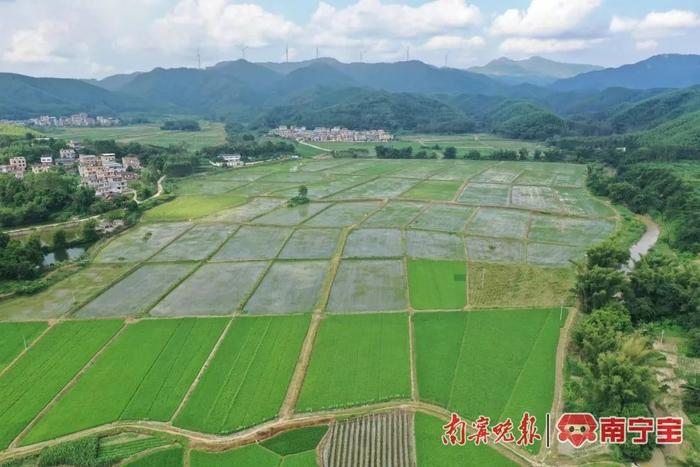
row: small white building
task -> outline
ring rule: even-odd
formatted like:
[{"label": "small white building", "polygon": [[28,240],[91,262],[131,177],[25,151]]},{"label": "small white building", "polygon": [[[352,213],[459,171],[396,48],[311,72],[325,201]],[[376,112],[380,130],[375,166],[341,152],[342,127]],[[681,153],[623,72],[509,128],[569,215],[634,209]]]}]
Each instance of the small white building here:
[{"label": "small white building", "polygon": [[40,162],[42,166],[52,166],[53,164],[53,157],[49,155],[45,155],[40,157]]},{"label": "small white building", "polygon": [[244,164],[241,159],[242,159],[241,155],[239,154],[222,154],[220,157],[223,159],[224,163],[227,167],[236,167],[244,165]]}]

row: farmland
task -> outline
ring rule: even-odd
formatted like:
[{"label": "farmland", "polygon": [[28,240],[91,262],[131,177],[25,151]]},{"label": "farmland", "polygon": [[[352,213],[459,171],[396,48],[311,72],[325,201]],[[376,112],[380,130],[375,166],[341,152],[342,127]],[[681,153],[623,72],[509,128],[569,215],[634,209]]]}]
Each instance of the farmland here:
[{"label": "farmland", "polygon": [[[141,223],[96,245],[76,273],[37,294],[0,300],[0,461],[24,453],[39,453],[45,446],[94,433],[103,437],[138,428],[177,438],[139,452],[125,465],[219,465],[236,462],[245,465],[313,465],[327,454],[338,466],[342,456],[385,455],[411,466],[401,449],[378,452],[353,435],[384,426],[397,427],[381,445],[414,447],[417,465],[463,462],[487,465],[512,465],[511,456],[497,449],[438,450],[443,415],[454,410],[470,421],[481,415],[517,419],[525,409],[540,417],[553,405],[557,347],[571,300],[574,261],[582,259],[587,248],[619,232],[624,226],[616,209],[585,190],[585,168],[579,165],[482,161],[327,160],[293,161],[236,170],[220,170],[171,182],[176,199],[147,212]],[[309,188],[310,204],[288,208],[284,203],[304,184]],[[257,430],[267,434],[244,446]],[[312,428],[297,429],[301,420]]]}]

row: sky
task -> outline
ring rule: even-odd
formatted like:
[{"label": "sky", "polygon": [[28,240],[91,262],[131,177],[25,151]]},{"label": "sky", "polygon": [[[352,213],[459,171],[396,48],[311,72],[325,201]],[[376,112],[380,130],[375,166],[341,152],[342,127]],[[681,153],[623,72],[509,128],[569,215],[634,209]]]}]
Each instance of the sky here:
[{"label": "sky", "polygon": [[290,61],[312,59],[317,54],[347,62],[394,62],[408,57],[439,66],[466,68],[504,56],[517,59],[538,55],[555,60],[611,66],[635,62],[660,53],[700,53],[700,1],[691,0],[246,0],[0,0],[0,71],[39,76],[101,78],[112,74],[149,70],[156,67],[196,67],[212,65],[220,61],[244,58],[250,61],[284,61],[288,52]]}]

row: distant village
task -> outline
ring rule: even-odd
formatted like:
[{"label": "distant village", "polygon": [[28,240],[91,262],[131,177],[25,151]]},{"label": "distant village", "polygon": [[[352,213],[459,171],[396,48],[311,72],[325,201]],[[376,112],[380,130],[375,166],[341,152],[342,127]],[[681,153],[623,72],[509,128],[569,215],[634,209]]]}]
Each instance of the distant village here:
[{"label": "distant village", "polygon": [[10,157],[8,165],[0,165],[0,173],[11,174],[18,178],[23,178],[28,170],[34,173],[48,172],[60,166],[67,172],[77,172],[80,177],[80,183],[84,186],[92,187],[95,191],[97,196],[107,198],[128,192],[128,182],[138,178],[141,167],[139,158],[135,156],[124,156],[119,163],[114,153],[106,153],[99,155],[81,155],[82,146],[74,141],[68,141],[68,149],[61,149],[57,158],[50,155],[41,156],[38,164],[29,165],[24,157]]},{"label": "distant village", "polygon": [[23,120],[0,120],[0,124],[11,124],[27,126],[44,127],[109,127],[121,125],[121,121],[117,118],[105,116],[99,116],[92,117],[85,113],[79,113],[68,116],[51,116],[47,115]]},{"label": "distant village", "polygon": [[271,134],[287,139],[299,141],[326,142],[386,142],[395,139],[392,135],[381,129],[375,130],[365,130],[357,131],[339,127],[329,128],[319,127],[312,130],[304,127],[285,126],[281,126],[271,131]]}]

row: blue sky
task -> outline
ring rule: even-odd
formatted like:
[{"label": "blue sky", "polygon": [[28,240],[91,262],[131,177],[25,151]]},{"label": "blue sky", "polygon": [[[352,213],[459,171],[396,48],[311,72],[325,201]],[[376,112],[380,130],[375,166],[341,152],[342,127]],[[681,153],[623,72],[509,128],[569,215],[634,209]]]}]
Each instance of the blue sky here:
[{"label": "blue sky", "polygon": [[345,61],[396,61],[404,58],[408,48],[411,57],[433,64],[465,68],[503,56],[522,59],[536,54],[557,60],[614,66],[637,61],[659,53],[700,53],[700,2],[693,0],[325,0],[86,0],[0,0],[0,71],[23,73],[38,76],[102,77],[113,73],[147,70],[155,67],[195,66],[199,49],[204,66],[244,56],[251,61],[284,61],[287,46],[292,60],[313,59],[317,46],[321,54]]}]

